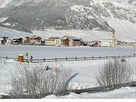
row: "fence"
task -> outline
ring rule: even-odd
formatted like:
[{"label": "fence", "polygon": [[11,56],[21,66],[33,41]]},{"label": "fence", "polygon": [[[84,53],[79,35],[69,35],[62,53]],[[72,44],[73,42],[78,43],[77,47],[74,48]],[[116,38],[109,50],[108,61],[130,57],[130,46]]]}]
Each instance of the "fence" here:
[{"label": "fence", "polygon": [[[96,87],[84,89],[81,89],[77,90],[79,89],[75,90],[67,90],[65,94],[68,94],[72,92],[77,94],[86,93],[84,92],[91,93],[102,92],[106,92],[110,89],[108,88],[112,86],[104,86],[102,87]],[[136,81],[131,81],[133,82],[123,83],[112,85],[117,87],[115,88],[117,89],[123,87],[136,87]]]},{"label": "fence", "polygon": [[[94,56],[90,57],[72,57],[58,58],[48,58],[36,59],[32,58],[28,59],[29,62],[34,63],[49,62],[58,62],[73,61],[80,61],[95,60],[108,59],[121,58],[119,59],[127,58],[136,57],[136,56],[134,53],[133,55],[129,55],[115,56],[102,56],[92,57]],[[16,61],[19,59],[15,58],[12,58],[7,56],[5,57],[0,57],[0,59],[7,59],[5,60],[9,59],[12,59]]]},{"label": "fence", "polygon": [[[112,87],[110,86],[105,86],[101,87],[95,87],[83,89],[79,89],[75,90],[74,89],[70,90],[66,90],[60,94],[63,96],[63,95],[67,95],[71,93],[71,92],[74,93],[78,94],[85,93],[92,93],[105,92],[112,91],[108,89],[110,88],[108,87]],[[17,97],[11,96],[7,94],[8,95],[2,95],[1,93],[0,98],[1,99],[23,99],[21,98],[26,99],[33,99],[33,96],[27,95],[22,96],[24,97]],[[118,89],[122,87],[136,87],[136,81],[131,81],[133,82],[122,83],[114,85],[115,87],[116,85],[116,89]],[[47,95],[51,95],[54,93],[50,93]]]}]

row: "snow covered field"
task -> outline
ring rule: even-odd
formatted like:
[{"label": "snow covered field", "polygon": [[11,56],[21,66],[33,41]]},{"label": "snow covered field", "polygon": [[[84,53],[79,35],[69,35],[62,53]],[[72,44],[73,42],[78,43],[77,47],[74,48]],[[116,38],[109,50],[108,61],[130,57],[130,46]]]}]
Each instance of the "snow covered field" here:
[{"label": "snow covered field", "polygon": [[[109,48],[100,48],[80,47],[75,47],[77,48],[71,47],[52,47],[34,46],[0,46],[0,56],[6,56],[13,57],[17,57],[17,55],[21,53],[24,54],[27,52],[32,55],[36,58],[51,57],[66,57],[85,56],[97,56],[116,55],[127,55],[134,54],[136,51],[136,49],[128,49],[121,48],[123,49]],[[69,87],[71,89],[75,89],[88,88],[98,86],[97,82],[96,81],[96,76],[99,75],[99,70],[102,68],[103,64],[107,62],[107,60],[95,60],[91,61],[87,61],[67,62],[52,62],[40,63],[40,65],[47,66],[47,65],[52,66],[60,66],[66,69],[69,69],[72,73],[73,74],[79,74],[70,82]],[[129,88],[120,88],[122,89],[111,91],[113,92],[99,93],[91,94],[83,93],[79,95],[72,93],[70,95],[61,97],[51,96],[53,95],[45,97],[46,98],[136,98],[136,90],[135,88],[131,88],[127,87]],[[17,70],[21,68],[22,67],[22,63],[19,63],[12,60],[0,60],[0,93],[7,93],[10,88],[10,83],[12,75],[17,75]],[[133,75],[132,73],[133,79],[134,80],[136,80],[136,67],[135,69],[136,63],[136,58],[131,58],[126,60],[130,63],[133,70]],[[36,65],[34,64],[30,64],[30,66]]]},{"label": "snow covered field", "polygon": [[99,48],[83,47],[54,47],[38,46],[14,46],[10,45],[12,46],[0,46],[0,56],[5,56],[12,57],[16,58],[19,54],[24,54],[24,56],[26,52],[27,52],[35,58],[47,58],[64,57],[83,57],[100,56],[104,56],[121,55],[134,55],[132,54],[136,53],[136,49],[130,48],[118,48],[120,49],[114,48]]},{"label": "snow covered field", "polygon": [[[77,89],[93,87],[98,86],[97,82],[96,81],[96,76],[98,75],[99,71],[102,67],[104,63],[106,63],[107,60],[97,60],[99,61],[94,61],[70,62],[64,62],[44,63],[39,64],[45,66],[45,65],[54,66],[60,66],[67,69],[71,70],[72,74],[74,74],[78,73],[78,75],[70,82],[69,87],[71,89]],[[129,88],[123,88],[109,92],[101,93],[97,93],[93,94],[83,93],[79,95],[72,93],[70,95],[61,97],[51,96],[53,95],[45,97],[46,98],[136,98],[136,88],[131,88],[127,87]],[[9,60],[7,61],[0,61],[0,93],[7,93],[10,88],[10,83],[11,77],[12,75],[16,75],[19,73],[15,72],[20,68],[21,68],[22,64],[17,62],[11,61],[13,60]],[[129,64],[130,63],[133,70],[133,75],[132,73],[133,79],[134,80],[136,80],[136,68],[135,70],[136,62],[136,58],[130,58],[132,59],[128,59]],[[36,64],[31,64],[31,66],[35,65]]]}]

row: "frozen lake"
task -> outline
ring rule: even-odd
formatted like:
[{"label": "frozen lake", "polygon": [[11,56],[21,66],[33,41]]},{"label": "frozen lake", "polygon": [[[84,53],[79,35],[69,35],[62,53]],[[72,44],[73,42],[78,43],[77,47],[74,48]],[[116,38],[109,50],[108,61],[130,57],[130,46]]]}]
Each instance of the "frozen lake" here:
[{"label": "frozen lake", "polygon": [[128,48],[99,48],[83,47],[55,47],[39,46],[0,46],[0,56],[16,57],[20,54],[26,55],[24,54],[27,52],[35,58],[46,58],[63,57],[83,57],[100,56],[117,55],[130,55],[136,53],[136,49]]}]

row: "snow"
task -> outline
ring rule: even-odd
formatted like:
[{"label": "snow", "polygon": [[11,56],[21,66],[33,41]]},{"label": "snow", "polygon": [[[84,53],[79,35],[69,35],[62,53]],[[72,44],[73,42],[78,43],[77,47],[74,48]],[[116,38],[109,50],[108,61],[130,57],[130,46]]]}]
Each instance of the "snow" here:
[{"label": "snow", "polygon": [[109,92],[104,92],[94,93],[90,94],[92,93],[88,94],[90,93],[85,93],[79,94],[71,93],[70,95],[57,97],[58,96],[52,95],[45,97],[45,99],[133,99],[134,98],[135,100],[136,96],[136,88],[124,87],[123,88],[114,90]]},{"label": "snow", "polygon": [[66,36],[75,36],[79,38],[83,38],[83,40],[88,40],[89,41],[93,40],[108,39],[112,37],[111,35],[113,34],[109,32],[103,32],[105,31],[100,32],[98,31],[84,30],[59,30],[47,29],[44,31],[33,31],[34,34],[39,36],[43,38],[43,39],[47,39],[48,37],[55,36],[61,37]]},{"label": "snow", "polygon": [[5,36],[11,38],[20,38],[18,37],[25,38],[27,36],[34,36],[34,34],[25,32],[23,32],[11,29],[3,27],[0,27],[0,38],[4,37]]},{"label": "snow", "polygon": [[[25,55],[26,51],[27,52],[35,58],[45,58],[66,57],[71,57],[98,56],[119,55],[131,55],[135,53],[136,49],[132,48],[118,48],[120,49],[112,48],[102,48],[80,47],[57,47],[35,46],[6,46],[0,45],[0,56],[5,56],[17,58],[18,55],[21,54]],[[61,66],[67,69],[71,69],[72,74],[77,74],[77,76],[71,81],[69,85],[69,89],[78,89],[94,87],[98,86],[97,82],[96,81],[96,77],[99,73],[99,70],[102,68],[103,64],[107,62],[107,60],[96,60],[98,61],[92,60],[94,61],[85,61],[79,62],[81,61],[73,62],[64,62],[40,63],[40,65],[59,66]],[[100,31],[80,30],[59,30],[47,29],[44,31],[33,31],[34,34],[17,31],[2,27],[0,27],[0,38],[4,36],[7,36],[11,38],[23,37],[37,35],[43,38],[43,39],[47,39],[48,37],[55,36],[61,37],[66,36],[74,36],[79,38],[83,38],[83,40],[91,41],[92,40],[111,39],[112,37],[112,33],[110,32]],[[136,88],[125,87],[123,88],[108,92],[101,93],[103,92],[97,93],[83,93],[78,95],[74,93],[69,94],[71,95],[56,97],[58,96],[51,95],[44,98],[48,99],[64,99],[62,98],[68,99],[70,98],[75,99],[80,98],[85,99],[108,98],[117,98],[115,99],[122,98],[136,98]],[[0,60],[0,95],[3,94],[7,94],[8,92],[11,88],[10,83],[12,76],[13,75],[18,75],[17,70],[21,68],[23,64],[17,62],[13,60]],[[121,20],[114,18],[110,17],[106,19],[105,19],[111,27],[115,29],[116,31],[116,37],[118,40],[127,41],[136,41],[136,24],[125,20]],[[125,3],[125,5],[114,0],[110,1],[117,7],[121,7],[129,9],[133,8],[134,7],[127,4],[128,3],[121,0],[117,0]],[[126,60],[130,63],[133,70],[133,80],[136,80],[136,68],[135,70],[136,62],[136,58],[131,58]],[[80,11],[84,11],[83,6],[79,5],[76,5],[71,7],[71,9],[78,12]],[[2,8],[6,6],[9,2],[8,1],[10,0],[2,0],[6,2],[4,2],[0,1],[0,8]],[[106,2],[110,0],[93,0],[96,4],[101,4],[105,1]],[[21,0],[21,2],[19,2],[14,6],[18,6],[25,2],[25,0]],[[37,3],[43,1],[41,0],[34,0],[34,3]],[[1,22],[5,21],[8,18],[2,18],[0,21]],[[133,15],[132,14],[126,16],[129,18]],[[30,66],[34,66],[36,64],[30,64]],[[87,17],[92,17],[91,15]],[[122,15],[122,11],[120,11],[121,13]],[[5,24],[8,25],[8,23]]]},{"label": "snow", "polygon": [[3,17],[5,18],[0,18],[0,23],[1,23],[7,20],[9,18],[7,17]]},{"label": "snow", "polygon": [[134,48],[114,48],[95,47],[97,48],[93,47],[94,48],[88,47],[83,47],[85,46],[77,47],[64,47],[62,46],[58,47],[38,46],[33,46],[25,45],[27,46],[22,45],[18,46],[11,45],[3,46],[5,45],[0,45],[0,56],[6,56],[10,57],[17,58],[18,55],[21,54],[25,55],[26,52],[27,54],[27,52],[35,58],[47,58],[64,57],[87,57],[91,56],[89,57],[96,56],[102,56],[119,55],[134,55],[132,54],[136,53],[136,49]]},{"label": "snow", "polygon": [[37,3],[44,1],[42,0],[17,0],[19,1],[15,0],[16,1],[12,0],[0,0],[0,8],[4,8],[5,7],[9,4],[12,4],[12,6],[19,6],[23,4],[24,3],[30,2]]},{"label": "snow", "polygon": [[14,0],[0,0],[0,8],[3,8],[12,1]]},{"label": "snow", "polygon": [[[129,55],[134,53],[135,51],[136,53],[136,49],[124,49],[104,48],[100,48],[80,47],[75,47],[77,48],[71,47],[61,47],[63,48],[57,47],[52,47],[34,46],[0,46],[0,56],[4,55],[4,54],[12,57],[16,57],[14,56],[16,52],[20,54],[27,50],[31,51],[30,55],[31,54],[36,54],[35,58],[36,57],[39,58],[39,57],[43,58],[44,56],[48,57],[52,57],[57,56],[63,57],[64,55],[68,57],[74,56],[78,54],[81,56],[101,55],[102,56],[106,55],[121,54]],[[77,74],[77,76],[73,79],[72,80],[69,85],[69,89],[78,89],[94,87],[98,86],[97,82],[96,81],[96,76],[99,75],[99,70],[102,68],[103,64],[107,62],[107,60],[95,60],[91,61],[87,61],[67,62],[52,62],[40,63],[40,65],[45,66],[49,65],[50,66],[60,66],[66,69],[72,70],[71,71],[72,74]],[[15,61],[13,60],[0,60],[0,91],[1,95],[3,93],[7,94],[7,92],[11,89],[10,82],[13,74],[14,76],[18,75],[17,70],[21,68],[23,64]],[[70,95],[62,97],[51,96],[45,97],[48,98],[135,98],[135,94],[134,93],[136,90],[135,88],[121,88],[123,89],[116,90],[112,92],[104,93],[99,93],[91,94],[85,93],[78,95],[71,93]],[[132,73],[133,79],[134,80],[136,80],[136,68],[135,70],[136,62],[136,58],[131,58],[126,60],[130,63],[133,70],[133,75]],[[28,64],[31,66],[33,66],[38,65],[33,63]],[[131,94],[129,95],[127,97],[127,94]]]},{"label": "snow", "polygon": [[[47,29],[44,31],[33,31],[34,34],[39,36],[43,38],[43,39],[47,39],[48,37],[55,36],[61,37],[66,36],[75,36],[79,38],[83,38],[83,40],[88,41],[95,40],[108,39],[112,39],[112,32],[99,31],[91,30],[93,31],[89,30],[57,30],[51,29]],[[136,23],[132,23],[128,21],[109,17],[110,18],[105,19],[111,27],[115,29],[116,33],[115,31],[116,36],[115,34],[117,40],[124,41],[136,41]]]},{"label": "snow", "polygon": [[84,12],[84,6],[82,5],[73,5],[75,6],[71,6],[71,10],[78,12]]},{"label": "snow", "polygon": [[[74,89],[78,89],[96,86],[96,82],[95,78],[97,74],[98,76],[98,72],[102,65],[105,61],[83,61],[82,64],[79,62],[73,62],[57,63],[45,63],[42,65],[46,65],[50,64],[50,66],[57,65],[61,65],[65,68],[72,69],[72,73],[79,73],[79,75],[73,79],[69,86],[69,87]],[[17,69],[21,68],[22,64],[21,63],[5,61],[4,62],[0,62],[1,63],[0,70],[0,93],[3,94],[7,94],[7,93],[10,89],[11,88],[10,85],[11,76],[13,75],[17,75],[19,73],[15,72],[17,71]],[[107,93],[105,96],[104,93],[97,94],[91,95],[90,93],[90,95],[86,93],[80,94],[82,95],[77,95],[73,93],[70,94],[70,95],[63,97],[57,97],[53,95],[52,96],[48,96],[45,98],[108,98],[110,95]],[[127,93],[124,93],[129,91],[125,89],[125,92],[123,92],[119,90],[118,92],[119,94],[123,94],[123,93],[127,95]],[[118,96],[115,92],[116,98]],[[127,98],[127,96],[123,96],[126,98]],[[119,97],[117,98],[121,98],[123,97]],[[132,89],[131,91],[128,92],[132,92]],[[128,98],[132,98],[132,95],[131,97]],[[113,93],[110,94],[113,94],[114,92]],[[111,96],[110,98],[112,98]],[[136,89],[135,90],[136,92]]]},{"label": "snow", "polygon": [[116,33],[116,37],[117,39],[121,39],[123,41],[134,41],[132,40],[136,41],[135,37],[136,39],[136,23],[132,23],[128,21],[116,19],[114,18],[112,18],[108,20],[108,24],[113,28],[114,28],[116,32],[114,33]]},{"label": "snow", "polygon": [[[115,7],[118,7],[129,8],[131,5],[128,4],[128,0],[92,0],[94,4],[95,2],[96,6],[98,4],[102,5],[104,3],[110,3],[114,4]],[[90,3],[91,3],[91,2],[90,1]]]}]

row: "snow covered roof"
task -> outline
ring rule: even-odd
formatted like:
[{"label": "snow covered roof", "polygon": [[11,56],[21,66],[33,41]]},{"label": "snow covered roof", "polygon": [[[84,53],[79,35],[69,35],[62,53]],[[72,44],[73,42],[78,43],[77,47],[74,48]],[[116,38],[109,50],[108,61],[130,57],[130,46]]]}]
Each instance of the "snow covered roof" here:
[{"label": "snow covered roof", "polygon": [[106,40],[113,40],[111,39],[101,39],[101,41]]},{"label": "snow covered roof", "polygon": [[0,38],[0,40],[3,40],[3,38]]},{"label": "snow covered roof", "polygon": [[70,38],[74,40],[78,40],[77,39],[79,40],[80,38],[73,36],[63,36],[62,39]]}]

